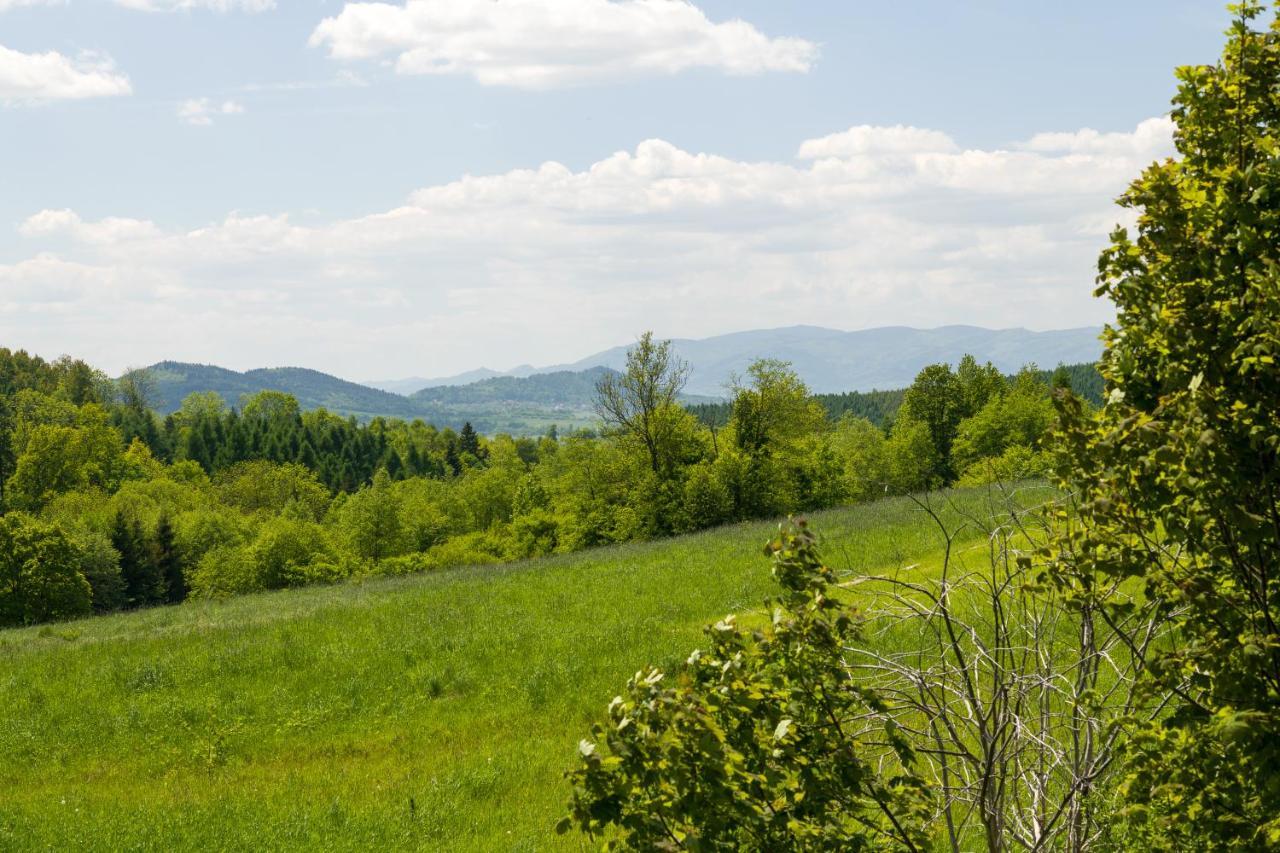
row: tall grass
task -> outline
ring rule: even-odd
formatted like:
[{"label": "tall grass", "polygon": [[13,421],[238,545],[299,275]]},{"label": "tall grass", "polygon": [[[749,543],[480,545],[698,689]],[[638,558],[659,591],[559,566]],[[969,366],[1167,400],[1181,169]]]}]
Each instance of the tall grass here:
[{"label": "tall grass", "polygon": [[[579,842],[550,832],[567,796],[561,773],[572,764],[576,743],[629,676],[646,663],[674,665],[700,642],[700,627],[726,614],[754,609],[774,590],[761,548],[774,525],[756,522],[683,537],[516,564],[184,605],[44,627],[0,632],[0,849],[406,849],[516,850],[577,849]],[[935,560],[940,544],[933,521],[905,498],[811,515],[833,564],[864,573]],[[949,493],[952,514],[984,512],[986,493],[976,490]],[[1036,486],[1023,499],[1040,500],[1049,492]]]}]

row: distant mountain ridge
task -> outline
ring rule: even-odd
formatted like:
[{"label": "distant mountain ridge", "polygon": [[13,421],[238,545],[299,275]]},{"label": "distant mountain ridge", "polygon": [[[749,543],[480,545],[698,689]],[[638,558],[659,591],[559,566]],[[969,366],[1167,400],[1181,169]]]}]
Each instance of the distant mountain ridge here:
[{"label": "distant mountain ridge", "polygon": [[[723,396],[726,379],[733,373],[741,373],[757,358],[788,360],[816,394],[906,387],[925,365],[942,362],[954,364],[967,353],[984,362],[989,361],[1008,374],[1031,362],[1048,369],[1056,365],[1093,362],[1101,355],[1101,326],[1038,332],[1020,328],[994,330],[962,324],[926,330],[900,326],[847,331],[804,325],[783,328],[746,331],[700,339],[673,339],[673,348],[693,367],[686,393],[702,396]],[[623,368],[629,344],[607,349],[571,363],[535,368],[525,365],[501,373],[487,368],[433,381],[436,386],[468,384],[471,375],[483,372],[485,379],[580,371],[595,367]]]}]

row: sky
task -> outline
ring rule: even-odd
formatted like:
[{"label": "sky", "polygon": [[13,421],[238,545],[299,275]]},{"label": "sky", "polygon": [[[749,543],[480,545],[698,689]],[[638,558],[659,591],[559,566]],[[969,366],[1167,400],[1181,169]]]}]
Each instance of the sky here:
[{"label": "sky", "polygon": [[1217,0],[1077,0],[1071,3],[956,0],[401,0],[377,4],[306,0],[0,0],[0,346],[82,358],[112,373],[170,358],[232,367],[307,366],[358,381],[571,361],[653,330],[659,337],[694,337],[802,323],[852,330],[886,325],[1063,328],[1104,323],[1112,312],[1092,295],[1095,260],[1113,225],[1132,221],[1113,201],[1146,164],[1173,153],[1168,113],[1176,65],[1215,62],[1228,16]]}]

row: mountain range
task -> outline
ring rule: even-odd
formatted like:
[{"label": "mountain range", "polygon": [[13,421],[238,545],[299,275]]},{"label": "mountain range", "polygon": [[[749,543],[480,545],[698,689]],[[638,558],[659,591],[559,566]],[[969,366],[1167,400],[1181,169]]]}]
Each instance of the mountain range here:
[{"label": "mountain range", "polygon": [[[568,428],[594,422],[591,406],[596,382],[605,371],[624,368],[628,346],[622,345],[567,364],[536,368],[526,365],[503,372],[483,368],[440,379],[407,379],[359,384],[306,368],[284,367],[238,372],[215,366],[165,361],[148,368],[158,411],[174,412],[189,393],[214,390],[232,406],[259,390],[278,390],[295,395],[303,409],[322,408],[363,419],[379,416],[422,419],[440,426],[460,427],[467,420],[481,432],[539,433],[553,424]],[[676,339],[672,348],[692,367],[685,397],[692,402],[723,398],[728,377],[743,373],[756,358],[776,358],[790,363],[816,394],[906,387],[924,365],[941,362],[954,364],[967,353],[1010,374],[1030,362],[1043,367],[1096,361],[1101,352],[1099,327],[1037,332],[1021,329],[990,330],[969,326],[950,326],[926,330],[895,326],[849,332],[808,326],[738,332],[704,339]]]},{"label": "mountain range", "polygon": [[[686,393],[702,396],[723,396],[726,379],[732,374],[741,373],[757,358],[766,357],[789,361],[814,392],[827,393],[906,387],[924,365],[942,362],[954,364],[967,353],[1010,374],[1030,362],[1049,369],[1059,363],[1090,363],[1101,355],[1100,326],[1038,332],[1020,328],[995,330],[959,324],[931,329],[883,327],[857,331],[844,331],[804,325],[782,328],[744,331],[701,339],[673,339],[673,349],[693,367]],[[418,378],[367,383],[373,387],[402,394],[431,386],[456,386],[499,377],[526,377],[537,374],[567,371],[574,372],[596,367],[623,368],[629,345],[621,345],[569,363],[537,368],[525,364],[508,371],[481,368],[453,376],[431,379]]]}]

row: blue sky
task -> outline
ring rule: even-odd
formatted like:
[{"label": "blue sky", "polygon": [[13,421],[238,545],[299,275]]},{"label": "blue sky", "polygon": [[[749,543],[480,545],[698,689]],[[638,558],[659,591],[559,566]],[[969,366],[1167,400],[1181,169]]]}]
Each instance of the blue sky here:
[{"label": "blue sky", "polygon": [[112,371],[169,357],[238,367],[299,363],[358,379],[570,360],[653,329],[661,336],[695,336],[802,321],[850,329],[884,324],[1060,327],[1105,321],[1108,309],[1090,297],[1092,262],[1118,212],[1109,203],[1144,163],[1170,152],[1166,121],[1174,65],[1214,61],[1227,17],[1218,2],[842,2],[737,0],[400,0],[391,4],[249,0],[0,0],[0,344],[85,357]]}]

